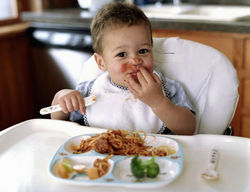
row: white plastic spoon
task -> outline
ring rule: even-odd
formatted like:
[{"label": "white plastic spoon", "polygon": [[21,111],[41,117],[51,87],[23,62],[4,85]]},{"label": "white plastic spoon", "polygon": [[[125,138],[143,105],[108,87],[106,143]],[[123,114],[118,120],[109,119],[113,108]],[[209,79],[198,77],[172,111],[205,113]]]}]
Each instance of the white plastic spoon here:
[{"label": "white plastic spoon", "polygon": [[209,161],[207,170],[203,173],[202,172],[201,176],[203,179],[211,181],[212,180],[217,180],[219,178],[219,174],[216,170],[217,165],[218,161],[218,152],[219,154],[218,150],[214,149],[213,148],[210,155],[210,159]]},{"label": "white plastic spoon", "polygon": [[[58,103],[57,105],[55,105],[43,108],[40,110],[40,114],[43,115],[49,114],[52,113],[59,111],[63,110],[62,109]],[[90,105],[94,103],[96,100],[96,95],[91,95],[89,96],[84,98],[85,103],[85,107]]]}]

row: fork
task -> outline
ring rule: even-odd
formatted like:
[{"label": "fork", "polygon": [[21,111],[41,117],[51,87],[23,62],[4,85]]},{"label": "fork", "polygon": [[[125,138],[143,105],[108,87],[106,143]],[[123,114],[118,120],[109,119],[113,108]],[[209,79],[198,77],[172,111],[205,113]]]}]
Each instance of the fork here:
[{"label": "fork", "polygon": [[[52,113],[59,111],[63,110],[62,109],[58,103],[57,105],[55,105],[43,108],[40,110],[40,114],[43,115],[49,114]],[[91,95],[87,97],[84,98],[85,106],[85,107],[90,105],[94,103],[96,100],[96,95],[94,94],[92,95]]]}]

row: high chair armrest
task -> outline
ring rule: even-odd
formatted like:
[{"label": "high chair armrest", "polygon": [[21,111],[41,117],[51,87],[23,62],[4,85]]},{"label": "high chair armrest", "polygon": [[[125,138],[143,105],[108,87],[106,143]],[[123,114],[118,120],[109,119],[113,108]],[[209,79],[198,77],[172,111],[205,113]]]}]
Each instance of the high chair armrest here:
[{"label": "high chair armrest", "polygon": [[225,130],[224,133],[224,135],[228,135],[232,136],[233,134],[233,127],[229,125]]}]

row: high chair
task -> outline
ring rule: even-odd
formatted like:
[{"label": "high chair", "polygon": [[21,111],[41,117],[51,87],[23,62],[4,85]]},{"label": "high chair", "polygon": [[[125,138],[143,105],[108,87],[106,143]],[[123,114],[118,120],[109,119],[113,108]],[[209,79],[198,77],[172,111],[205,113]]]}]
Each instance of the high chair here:
[{"label": "high chair", "polygon": [[[196,129],[195,134],[224,134],[225,132],[231,131],[230,124],[234,115],[239,96],[238,91],[238,87],[239,83],[236,71],[231,62],[219,51],[211,47],[196,42],[175,37],[169,38],[154,38],[153,41],[154,45],[153,48],[154,62],[156,67],[167,77],[180,82],[183,86],[187,94],[196,110]],[[103,72],[97,68],[93,55],[84,65],[79,81],[80,82],[93,79]]]}]

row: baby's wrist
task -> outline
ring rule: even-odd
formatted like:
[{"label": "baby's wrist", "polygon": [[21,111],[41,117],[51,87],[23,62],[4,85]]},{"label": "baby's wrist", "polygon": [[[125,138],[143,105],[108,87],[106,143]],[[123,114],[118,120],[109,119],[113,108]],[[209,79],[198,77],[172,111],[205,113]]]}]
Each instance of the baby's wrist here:
[{"label": "baby's wrist", "polygon": [[159,99],[155,99],[155,102],[152,104],[150,106],[152,110],[153,111],[157,111],[159,107],[160,108],[163,104],[164,106],[165,99],[167,98],[163,97]]}]

